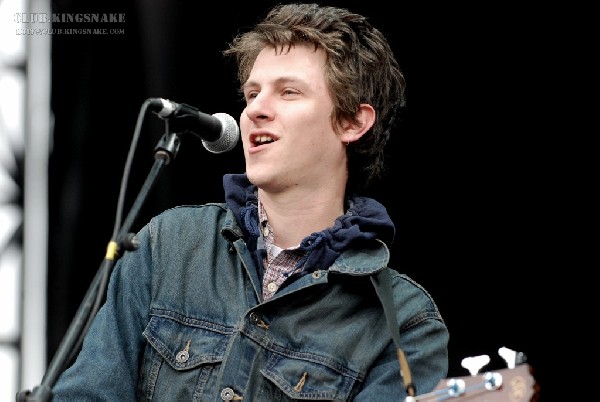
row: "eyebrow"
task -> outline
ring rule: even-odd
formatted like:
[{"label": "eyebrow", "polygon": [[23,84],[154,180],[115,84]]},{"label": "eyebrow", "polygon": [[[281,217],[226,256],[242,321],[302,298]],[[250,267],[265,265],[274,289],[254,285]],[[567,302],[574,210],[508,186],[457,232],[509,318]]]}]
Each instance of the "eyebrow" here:
[{"label": "eyebrow", "polygon": [[[306,85],[306,81],[295,76],[282,76],[275,79],[274,84],[291,83],[298,83]],[[242,86],[242,90],[243,89],[250,87],[261,86],[255,81],[248,81]]]}]

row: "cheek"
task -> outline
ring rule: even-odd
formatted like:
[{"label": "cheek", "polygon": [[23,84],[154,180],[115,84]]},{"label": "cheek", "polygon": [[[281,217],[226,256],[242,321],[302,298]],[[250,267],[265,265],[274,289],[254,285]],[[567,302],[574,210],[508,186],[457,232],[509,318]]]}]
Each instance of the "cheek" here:
[{"label": "cheek", "polygon": [[244,144],[245,143],[246,143],[248,137],[248,133],[250,129],[251,125],[251,123],[246,114],[242,113],[239,120],[241,138]]},{"label": "cheek", "polygon": [[240,115],[239,121],[240,125],[240,129],[242,133],[243,134],[245,134],[247,132],[250,121],[247,116],[245,109],[244,110]]}]

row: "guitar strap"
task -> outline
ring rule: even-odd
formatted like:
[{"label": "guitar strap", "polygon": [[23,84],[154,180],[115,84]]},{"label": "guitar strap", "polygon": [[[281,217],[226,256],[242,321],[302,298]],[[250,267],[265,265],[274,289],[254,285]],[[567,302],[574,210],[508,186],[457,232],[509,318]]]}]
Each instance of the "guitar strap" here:
[{"label": "guitar strap", "polygon": [[416,396],[416,388],[412,382],[412,378],[407,360],[400,345],[400,340],[399,329],[394,306],[391,282],[390,267],[386,267],[370,277],[376,292],[379,298],[382,303],[389,331],[397,349],[398,360],[400,365],[400,374],[403,380],[406,391],[408,396],[412,397]]}]

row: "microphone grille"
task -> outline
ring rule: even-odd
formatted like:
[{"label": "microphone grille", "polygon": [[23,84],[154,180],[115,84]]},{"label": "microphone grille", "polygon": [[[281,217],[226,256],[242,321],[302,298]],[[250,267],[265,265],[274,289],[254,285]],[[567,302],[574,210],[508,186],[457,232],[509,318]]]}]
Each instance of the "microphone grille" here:
[{"label": "microphone grille", "polygon": [[221,122],[222,128],[221,134],[217,140],[211,142],[209,141],[202,140],[203,145],[209,152],[216,153],[223,153],[232,150],[238,142],[240,135],[239,127],[236,120],[231,116],[225,113],[216,113],[211,116],[216,118]]}]

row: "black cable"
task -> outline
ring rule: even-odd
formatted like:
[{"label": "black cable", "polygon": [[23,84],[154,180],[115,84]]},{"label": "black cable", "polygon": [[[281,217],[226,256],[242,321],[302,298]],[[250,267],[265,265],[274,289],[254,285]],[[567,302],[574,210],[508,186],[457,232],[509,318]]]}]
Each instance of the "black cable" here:
[{"label": "black cable", "polygon": [[[135,152],[141,134],[141,130],[150,102],[148,98],[141,106],[125,165],[122,177],[116,212],[114,225],[111,239],[107,248],[106,258],[112,260],[117,259],[122,250],[117,237],[122,224],[125,199],[127,187]],[[64,369],[71,363],[78,353],[83,341],[96,314],[104,300],[111,270],[105,267],[102,272],[99,282],[94,303],[86,320],[86,322],[68,357],[63,364]]]}]

